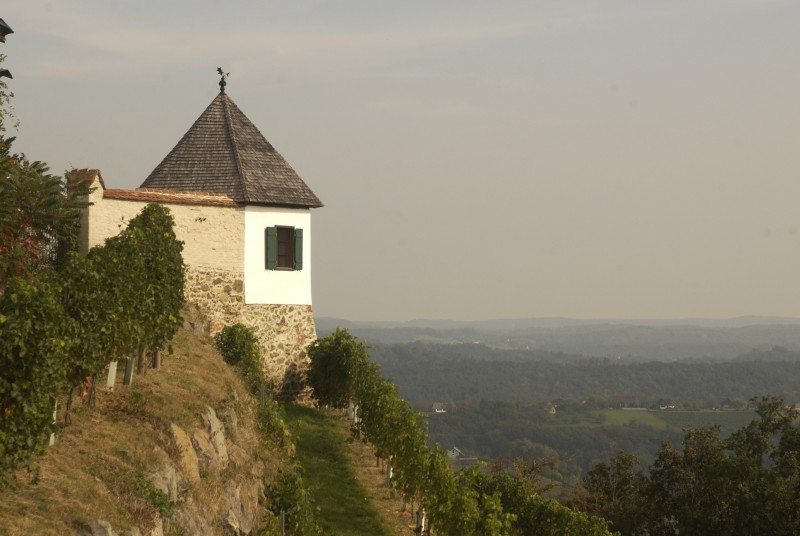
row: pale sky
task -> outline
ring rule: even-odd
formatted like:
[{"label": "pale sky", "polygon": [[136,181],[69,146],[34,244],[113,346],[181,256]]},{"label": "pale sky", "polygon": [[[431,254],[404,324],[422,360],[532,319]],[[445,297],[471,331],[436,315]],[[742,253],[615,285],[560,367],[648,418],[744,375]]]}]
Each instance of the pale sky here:
[{"label": "pale sky", "polygon": [[540,316],[601,317],[722,317],[744,315],[800,315],[800,2],[773,0],[634,1],[294,1],[279,2],[4,0],[0,15],[16,32],[0,50],[7,54],[20,127],[16,149],[61,171],[69,167],[99,167],[109,187],[137,187],[217,94],[217,65],[231,72],[227,92],[327,205],[313,212],[313,294],[316,314],[362,320],[429,318],[473,319]]}]

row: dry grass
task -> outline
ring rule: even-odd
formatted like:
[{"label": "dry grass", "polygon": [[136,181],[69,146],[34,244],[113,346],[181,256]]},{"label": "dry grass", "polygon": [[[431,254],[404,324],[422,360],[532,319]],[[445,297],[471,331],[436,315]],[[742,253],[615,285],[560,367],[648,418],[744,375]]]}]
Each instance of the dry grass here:
[{"label": "dry grass", "polygon": [[[254,401],[238,377],[222,360],[209,340],[181,330],[173,342],[176,354],[164,356],[162,368],[135,376],[133,386],[125,387],[118,383],[112,393],[103,390],[106,381],[98,381],[96,407],[91,409],[76,400],[72,424],[63,428],[57,436],[56,442],[39,461],[40,469],[39,482],[31,483],[31,475],[22,472],[10,488],[0,491],[0,535],[58,535],[72,533],[77,524],[98,519],[107,520],[119,531],[135,525],[144,531],[151,527],[157,514],[156,507],[146,499],[137,483],[142,481],[144,475],[158,468],[157,448],[165,450],[174,459],[174,449],[164,432],[172,421],[188,431],[201,425],[199,415],[207,404],[218,411],[227,404],[236,408],[239,424],[235,443],[255,459],[258,446]],[[213,511],[218,508],[222,482],[240,471],[250,474],[259,467],[236,468],[231,463],[220,478],[203,478],[190,492],[202,510]],[[117,377],[120,383],[124,372],[120,370]]]},{"label": "dry grass", "polygon": [[[347,451],[350,463],[360,484],[368,491],[374,507],[381,517],[384,524],[393,534],[402,535],[414,535],[414,521],[410,505],[404,505],[398,493],[393,493],[386,482],[386,466],[378,467],[371,446],[363,442],[355,440],[349,442]],[[348,420],[339,417],[340,426],[349,430]]]}]

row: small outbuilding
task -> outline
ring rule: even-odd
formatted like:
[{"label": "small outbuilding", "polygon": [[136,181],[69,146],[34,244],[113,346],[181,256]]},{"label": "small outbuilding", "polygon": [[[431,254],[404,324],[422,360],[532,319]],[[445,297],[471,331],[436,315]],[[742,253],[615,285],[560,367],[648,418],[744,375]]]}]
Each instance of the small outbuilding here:
[{"label": "small outbuilding", "polygon": [[184,242],[184,260],[187,266],[186,302],[194,302],[208,317],[212,333],[220,330],[224,325],[241,322],[253,328],[259,340],[266,370],[273,379],[280,380],[291,365],[303,368],[307,360],[305,349],[316,337],[312,308],[311,282],[312,256],[311,209],[322,207],[321,201],[225,92],[222,82],[220,91],[165,157],[136,189],[108,189],[99,170],[87,169],[73,171],[96,188],[90,195],[91,204],[84,212],[81,239],[84,251],[118,233],[147,203],[159,203],[168,207],[174,216],[176,236]]}]

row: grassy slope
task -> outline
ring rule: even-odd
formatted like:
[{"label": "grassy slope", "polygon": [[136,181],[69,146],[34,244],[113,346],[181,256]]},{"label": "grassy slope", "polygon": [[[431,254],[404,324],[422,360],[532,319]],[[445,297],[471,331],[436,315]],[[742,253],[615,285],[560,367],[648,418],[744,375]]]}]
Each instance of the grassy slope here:
[{"label": "grassy slope", "polygon": [[[163,368],[135,376],[133,387],[125,387],[118,383],[114,392],[98,391],[96,409],[89,409],[77,400],[72,424],[61,430],[54,445],[39,460],[41,471],[40,481],[32,485],[29,475],[21,471],[15,485],[0,492],[0,535],[55,535],[72,534],[77,524],[99,519],[107,520],[120,534],[133,525],[144,531],[152,525],[157,510],[141,490],[142,475],[157,468],[156,446],[169,451],[171,447],[164,431],[171,421],[189,430],[201,425],[199,416],[206,404],[218,409],[226,403],[232,403],[238,414],[237,444],[253,456],[258,447],[253,400],[234,371],[224,363],[209,341],[180,330],[173,343],[175,355],[163,357]],[[222,491],[220,479],[206,478],[192,489],[192,495],[202,508],[216,511]],[[225,476],[236,479],[238,469],[228,466]],[[117,381],[123,378],[121,369]]]},{"label": "grassy slope", "polygon": [[377,536],[392,534],[384,526],[368,492],[358,481],[348,458],[347,445],[347,431],[338,420],[321,410],[290,405],[285,407],[286,422],[291,430],[306,483],[319,510],[318,515],[326,535],[366,535]]}]

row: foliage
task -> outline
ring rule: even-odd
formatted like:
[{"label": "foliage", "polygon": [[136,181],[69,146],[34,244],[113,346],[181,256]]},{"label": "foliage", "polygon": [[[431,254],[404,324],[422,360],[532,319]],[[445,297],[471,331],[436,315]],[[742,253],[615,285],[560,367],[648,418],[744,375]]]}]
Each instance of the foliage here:
[{"label": "foliage", "polygon": [[[7,83],[0,77],[0,139],[4,139],[8,128],[7,120],[14,118],[10,103],[14,95],[8,88]],[[2,65],[6,59],[6,55],[0,53],[0,65]]]},{"label": "foliage", "polygon": [[[632,451],[648,462],[652,461],[664,439],[679,440],[681,436],[679,420],[675,418],[676,425],[655,427],[643,424],[642,414],[656,420],[669,411],[652,412],[613,410],[620,420],[605,418],[607,411],[573,410],[559,403],[557,415],[548,414],[543,404],[528,404],[483,400],[476,404],[456,405],[445,413],[431,415],[428,422],[429,442],[450,446],[456,445],[463,451],[487,459],[499,457],[538,460],[546,459],[555,463],[544,471],[544,476],[557,481],[566,482],[576,479],[598,461],[611,457],[619,450]],[[728,413],[736,413],[739,419],[746,419],[750,412],[713,412],[713,417],[724,417]]]},{"label": "foliage", "polygon": [[174,510],[174,504],[167,493],[155,487],[155,485],[141,474],[136,476],[134,483],[136,491],[147,503],[158,511],[161,517],[166,518],[170,517]]},{"label": "foliage", "polygon": [[251,391],[256,392],[264,381],[264,376],[259,347],[257,339],[251,328],[241,323],[237,323],[223,328],[214,338],[216,345],[225,361],[230,364],[238,367],[241,374]]},{"label": "foliage", "polygon": [[263,405],[258,409],[258,420],[261,430],[261,434],[263,445],[267,450],[272,450],[276,449],[284,453],[285,456],[291,458],[295,453],[295,448],[288,428],[280,413],[278,404],[269,400],[265,400]]},{"label": "foliage", "polygon": [[[503,506],[501,493],[478,485],[480,473],[476,471],[458,473],[454,472],[444,451],[438,447],[431,451],[427,449],[424,430],[425,422],[398,393],[394,384],[380,377],[380,368],[364,354],[362,344],[358,342],[345,330],[337,329],[335,333],[318,341],[310,350],[317,348],[325,349],[325,359],[319,359],[320,366],[314,377],[314,386],[319,398],[337,406],[345,405],[349,401],[355,408],[354,431],[372,444],[377,457],[384,460],[393,468],[394,483],[407,500],[424,506],[435,534],[451,535],[476,534],[498,535],[517,534],[512,528],[518,513]],[[604,534],[603,525],[578,512],[561,507],[561,517],[555,516],[546,519],[547,529],[555,533],[586,523],[599,528],[594,534]],[[342,390],[335,382],[346,382]]]},{"label": "foliage", "polygon": [[718,427],[686,429],[681,451],[666,442],[646,474],[637,468],[635,458],[621,453],[610,461],[596,466],[583,481],[584,490],[575,496],[573,503],[588,512],[606,516],[611,522],[613,528],[625,534],[797,534],[800,530],[800,490],[796,484],[800,479],[800,429],[796,422],[799,413],[778,398],[768,397],[756,401],[759,417],[726,439],[721,439]]},{"label": "foliage", "polygon": [[538,492],[537,484],[534,480],[515,475],[507,471],[491,472],[481,471],[476,467],[468,472],[470,485],[484,496],[498,497],[502,509],[516,514],[510,521],[512,534],[519,535],[535,534],[545,536],[573,535],[578,536],[605,535],[609,534],[607,524],[604,520],[574,511],[554,500],[542,497]]},{"label": "foliage", "polygon": [[85,258],[75,253],[70,254],[60,272],[46,271],[9,279],[0,300],[0,419],[0,484],[7,481],[14,468],[30,466],[30,459],[42,450],[44,438],[52,429],[52,414],[58,389],[66,384],[75,386],[102,370],[111,360],[146,350],[157,350],[173,336],[180,322],[180,309],[183,304],[184,265],[181,256],[182,244],[174,238],[172,218],[166,208],[148,204],[121,234],[108,240],[105,245],[93,248]]},{"label": "foliage", "polygon": [[256,337],[251,328],[240,323],[237,323],[232,325],[223,327],[221,331],[215,335],[214,339],[217,347],[223,358],[228,364],[236,366],[241,362],[251,357],[258,349]]},{"label": "foliage", "polygon": [[22,156],[10,154],[10,140],[0,139],[0,286],[10,277],[34,273],[48,266],[61,266],[66,252],[76,247],[81,210],[86,204],[87,185],[83,182],[68,179],[64,180],[49,173],[48,167],[43,162],[31,162]]},{"label": "foliage", "polygon": [[334,333],[311,344],[308,350],[310,361],[308,373],[308,380],[314,391],[315,396],[322,404],[334,407],[345,407],[352,397],[354,374],[357,367],[362,366],[368,359],[365,345],[353,337],[347,330],[338,328]]},{"label": "foliage", "polygon": [[31,468],[34,456],[42,452],[46,436],[54,431],[53,414],[57,390],[63,385],[69,345],[74,332],[74,325],[64,316],[60,301],[60,288],[52,274],[32,280],[13,278],[8,281],[5,291],[0,298],[0,486],[7,484],[14,470],[21,467]]},{"label": "foliage", "polygon": [[269,509],[277,517],[281,511],[286,511],[286,526],[289,534],[301,536],[312,536],[321,535],[322,531],[313,514],[313,507],[310,496],[300,474],[299,466],[293,465],[281,469],[267,491],[270,500]]},{"label": "foliage", "polygon": [[42,451],[45,436],[53,430],[52,416],[58,391],[66,382],[73,386],[98,373],[110,360],[150,350],[158,351],[171,339],[181,322],[179,311],[183,304],[184,267],[181,255],[182,245],[175,237],[172,217],[165,207],[148,204],[120,235],[109,239],[105,245],[94,248],[85,258],[75,253],[82,209],[86,207],[89,185],[74,173],[63,179],[50,174],[47,165],[11,153],[12,138],[5,137],[11,95],[5,82],[0,79],[0,485],[7,484],[15,468],[31,467],[35,455]]},{"label": "foliage", "polygon": [[121,234],[133,242],[137,251],[140,270],[135,275],[143,288],[143,294],[131,305],[144,304],[144,312],[139,318],[143,331],[140,343],[145,349],[153,351],[161,350],[173,337],[182,323],[180,311],[184,304],[185,267],[182,256],[183,243],[177,239],[174,230],[174,218],[165,206],[157,204],[149,204],[135,217],[129,223],[128,228]]},{"label": "foliage", "polygon": [[134,356],[146,350],[158,351],[172,338],[181,322],[180,309],[183,305],[184,267],[181,255],[182,243],[175,238],[173,228],[174,222],[169,210],[160,205],[152,204],[146,206],[119,235],[109,238],[104,245],[92,248],[85,257],[73,253],[68,259],[63,270],[65,282],[64,301],[66,313],[81,326],[81,335],[73,340],[68,379],[71,385],[76,385],[85,378],[95,375],[112,360],[125,356]]}]

